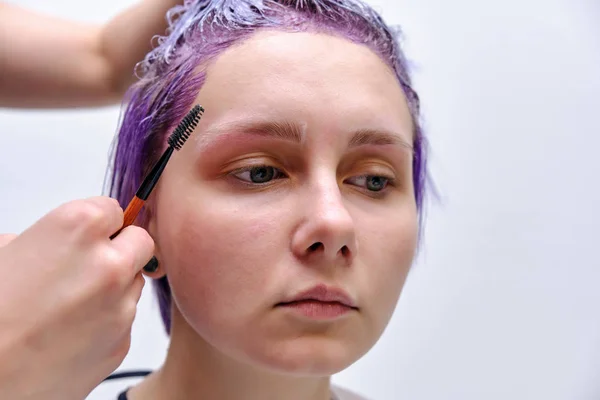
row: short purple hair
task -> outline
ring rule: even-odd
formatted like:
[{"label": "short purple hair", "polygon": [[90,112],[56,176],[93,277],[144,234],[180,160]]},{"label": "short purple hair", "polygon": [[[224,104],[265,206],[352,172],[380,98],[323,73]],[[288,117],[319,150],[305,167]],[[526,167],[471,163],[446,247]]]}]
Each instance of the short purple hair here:
[{"label": "short purple hair", "polygon": [[[110,195],[116,198],[124,208],[133,196],[145,175],[159,156],[165,145],[166,135],[189,111],[205,79],[207,63],[231,46],[247,38],[260,29],[275,29],[292,32],[309,31],[332,34],[366,46],[376,53],[394,72],[405,94],[414,125],[413,140],[413,183],[421,233],[423,222],[423,210],[427,181],[426,155],[427,147],[419,122],[419,99],[412,87],[406,60],[399,44],[401,34],[399,29],[389,27],[373,9],[359,0],[185,0],[184,5],[174,7],[167,15],[169,25],[167,36],[158,38],[158,44],[138,66],[140,80],[130,88],[124,101],[125,108],[113,153],[112,171],[110,177]],[[167,276],[154,282],[161,314],[167,333],[170,333],[172,298]]]}]

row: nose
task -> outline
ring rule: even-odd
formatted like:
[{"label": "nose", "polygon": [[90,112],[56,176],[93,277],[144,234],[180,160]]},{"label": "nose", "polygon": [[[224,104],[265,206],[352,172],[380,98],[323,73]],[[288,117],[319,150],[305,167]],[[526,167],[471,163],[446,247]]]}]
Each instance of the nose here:
[{"label": "nose", "polygon": [[354,220],[345,205],[337,183],[333,185],[313,189],[303,197],[302,208],[302,218],[292,237],[292,250],[296,257],[306,260],[321,261],[328,264],[333,263],[337,264],[350,265],[357,252],[357,245]]}]

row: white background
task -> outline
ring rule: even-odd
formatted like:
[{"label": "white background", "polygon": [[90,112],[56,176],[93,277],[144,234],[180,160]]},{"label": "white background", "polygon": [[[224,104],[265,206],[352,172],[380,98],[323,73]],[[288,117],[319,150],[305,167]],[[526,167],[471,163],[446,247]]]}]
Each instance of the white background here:
[{"label": "white background", "polygon": [[[408,280],[398,308],[382,339],[367,356],[333,380],[377,400],[428,399],[476,400],[513,399],[575,400],[600,398],[600,210],[600,100],[600,0],[501,0],[381,0],[372,2],[389,22],[402,24],[407,35],[406,50],[414,63],[417,88],[424,103],[425,123],[432,146],[432,170],[442,196],[440,203],[431,205],[424,248]],[[0,168],[0,232],[20,232],[52,208],[68,200],[99,194],[119,113],[117,106],[100,109],[72,111],[30,111],[0,110],[1,149]],[[122,368],[153,368],[159,366],[168,344],[159,321],[157,306],[147,284],[134,327],[133,346]],[[129,1],[16,0],[12,2],[76,20],[102,22],[133,2]],[[98,389],[89,399],[113,399],[116,388],[133,383],[125,381]]]}]

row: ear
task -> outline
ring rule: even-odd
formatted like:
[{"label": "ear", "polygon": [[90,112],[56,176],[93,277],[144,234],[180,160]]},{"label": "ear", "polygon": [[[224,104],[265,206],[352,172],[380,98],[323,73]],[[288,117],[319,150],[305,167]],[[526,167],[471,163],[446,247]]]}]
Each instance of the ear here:
[{"label": "ear", "polygon": [[155,242],[155,247],[154,256],[143,269],[143,274],[152,279],[159,279],[167,275],[164,266],[160,263],[161,258],[160,245],[156,239],[157,235],[156,220],[154,211],[151,203],[147,204],[143,211],[143,221],[147,228],[146,229]]}]

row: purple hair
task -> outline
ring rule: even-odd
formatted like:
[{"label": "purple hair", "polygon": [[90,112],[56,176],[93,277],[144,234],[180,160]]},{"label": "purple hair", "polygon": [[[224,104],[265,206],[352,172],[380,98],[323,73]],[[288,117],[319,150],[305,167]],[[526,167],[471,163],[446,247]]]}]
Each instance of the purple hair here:
[{"label": "purple hair", "polygon": [[[185,0],[184,5],[174,7],[167,15],[169,25],[167,36],[158,38],[158,46],[138,65],[139,81],[131,87],[124,101],[126,105],[113,153],[112,171],[110,177],[110,195],[118,200],[123,208],[130,201],[145,175],[159,156],[164,146],[166,134],[181,120],[191,107],[205,79],[205,65],[232,45],[246,39],[259,29],[277,29],[287,31],[315,31],[339,36],[368,47],[393,69],[406,97],[413,120],[414,132],[413,183],[421,233],[423,222],[423,210],[427,181],[426,157],[428,148],[419,123],[419,99],[412,87],[406,61],[399,44],[400,30],[390,28],[372,8],[358,0]],[[171,315],[171,290],[166,276],[154,282],[161,314],[167,333],[170,333]]]}]

